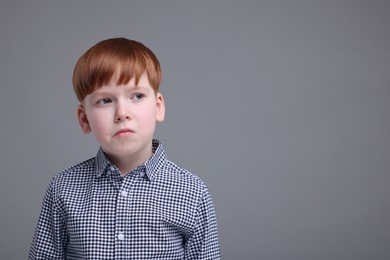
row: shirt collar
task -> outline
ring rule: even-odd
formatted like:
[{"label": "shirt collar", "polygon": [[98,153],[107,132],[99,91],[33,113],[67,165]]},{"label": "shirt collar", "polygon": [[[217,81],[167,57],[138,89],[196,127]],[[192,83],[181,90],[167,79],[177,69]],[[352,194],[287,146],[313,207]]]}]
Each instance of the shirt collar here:
[{"label": "shirt collar", "polygon": [[153,140],[152,145],[152,150],[153,154],[145,163],[144,162],[146,175],[148,176],[149,180],[153,181],[164,164],[165,164],[167,159],[166,160],[165,152],[163,148],[163,146],[160,141],[156,140]]},{"label": "shirt collar", "polygon": [[[137,169],[142,168],[145,172],[150,181],[153,181],[161,168],[166,162],[165,152],[164,151],[163,146],[160,141],[154,139],[152,142],[152,150],[153,154],[147,161],[140,165]],[[100,147],[96,156],[96,161],[95,165],[96,169],[96,176],[99,178],[111,168],[115,167],[107,158],[104,152],[101,147]]]}]

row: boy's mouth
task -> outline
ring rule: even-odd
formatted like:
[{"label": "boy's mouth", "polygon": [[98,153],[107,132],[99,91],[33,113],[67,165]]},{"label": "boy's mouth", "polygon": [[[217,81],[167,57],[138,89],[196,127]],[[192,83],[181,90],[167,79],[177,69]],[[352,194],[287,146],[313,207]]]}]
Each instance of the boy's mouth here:
[{"label": "boy's mouth", "polygon": [[128,128],[123,128],[125,129],[121,129],[114,134],[114,136],[125,136],[130,135],[134,133],[134,131]]}]

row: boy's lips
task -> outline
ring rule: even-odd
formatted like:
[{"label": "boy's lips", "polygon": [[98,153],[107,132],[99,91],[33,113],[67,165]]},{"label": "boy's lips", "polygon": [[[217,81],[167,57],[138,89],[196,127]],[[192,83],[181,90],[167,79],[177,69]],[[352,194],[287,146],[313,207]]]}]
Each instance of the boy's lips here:
[{"label": "boy's lips", "polygon": [[114,134],[114,136],[125,136],[131,134],[135,133],[134,132],[133,130],[128,128],[123,128],[125,129],[121,129]]}]

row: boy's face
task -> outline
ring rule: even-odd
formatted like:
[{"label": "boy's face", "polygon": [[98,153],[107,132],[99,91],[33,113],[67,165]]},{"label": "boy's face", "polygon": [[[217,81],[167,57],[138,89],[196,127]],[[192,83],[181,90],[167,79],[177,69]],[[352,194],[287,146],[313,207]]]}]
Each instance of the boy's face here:
[{"label": "boy's face", "polygon": [[147,74],[144,73],[135,87],[134,77],[125,85],[117,86],[113,81],[108,85],[103,86],[85,97],[82,103],[78,108],[78,117],[81,128],[84,133],[93,133],[96,139],[109,159],[114,163],[122,164],[131,161],[134,167],[135,167],[147,160],[152,154],[152,141],[156,122],[161,122],[164,120],[165,108],[163,97],[160,93],[155,94],[148,80]]}]

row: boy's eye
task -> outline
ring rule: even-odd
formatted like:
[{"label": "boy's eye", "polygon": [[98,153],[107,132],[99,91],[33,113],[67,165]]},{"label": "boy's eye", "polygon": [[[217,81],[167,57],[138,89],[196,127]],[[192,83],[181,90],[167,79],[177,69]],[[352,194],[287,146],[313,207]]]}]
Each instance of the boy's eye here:
[{"label": "boy's eye", "polygon": [[98,99],[97,104],[107,104],[112,102],[110,98],[103,98],[99,100]]},{"label": "boy's eye", "polygon": [[145,95],[141,93],[137,93],[133,95],[132,98],[134,100],[140,100],[145,97]]}]

